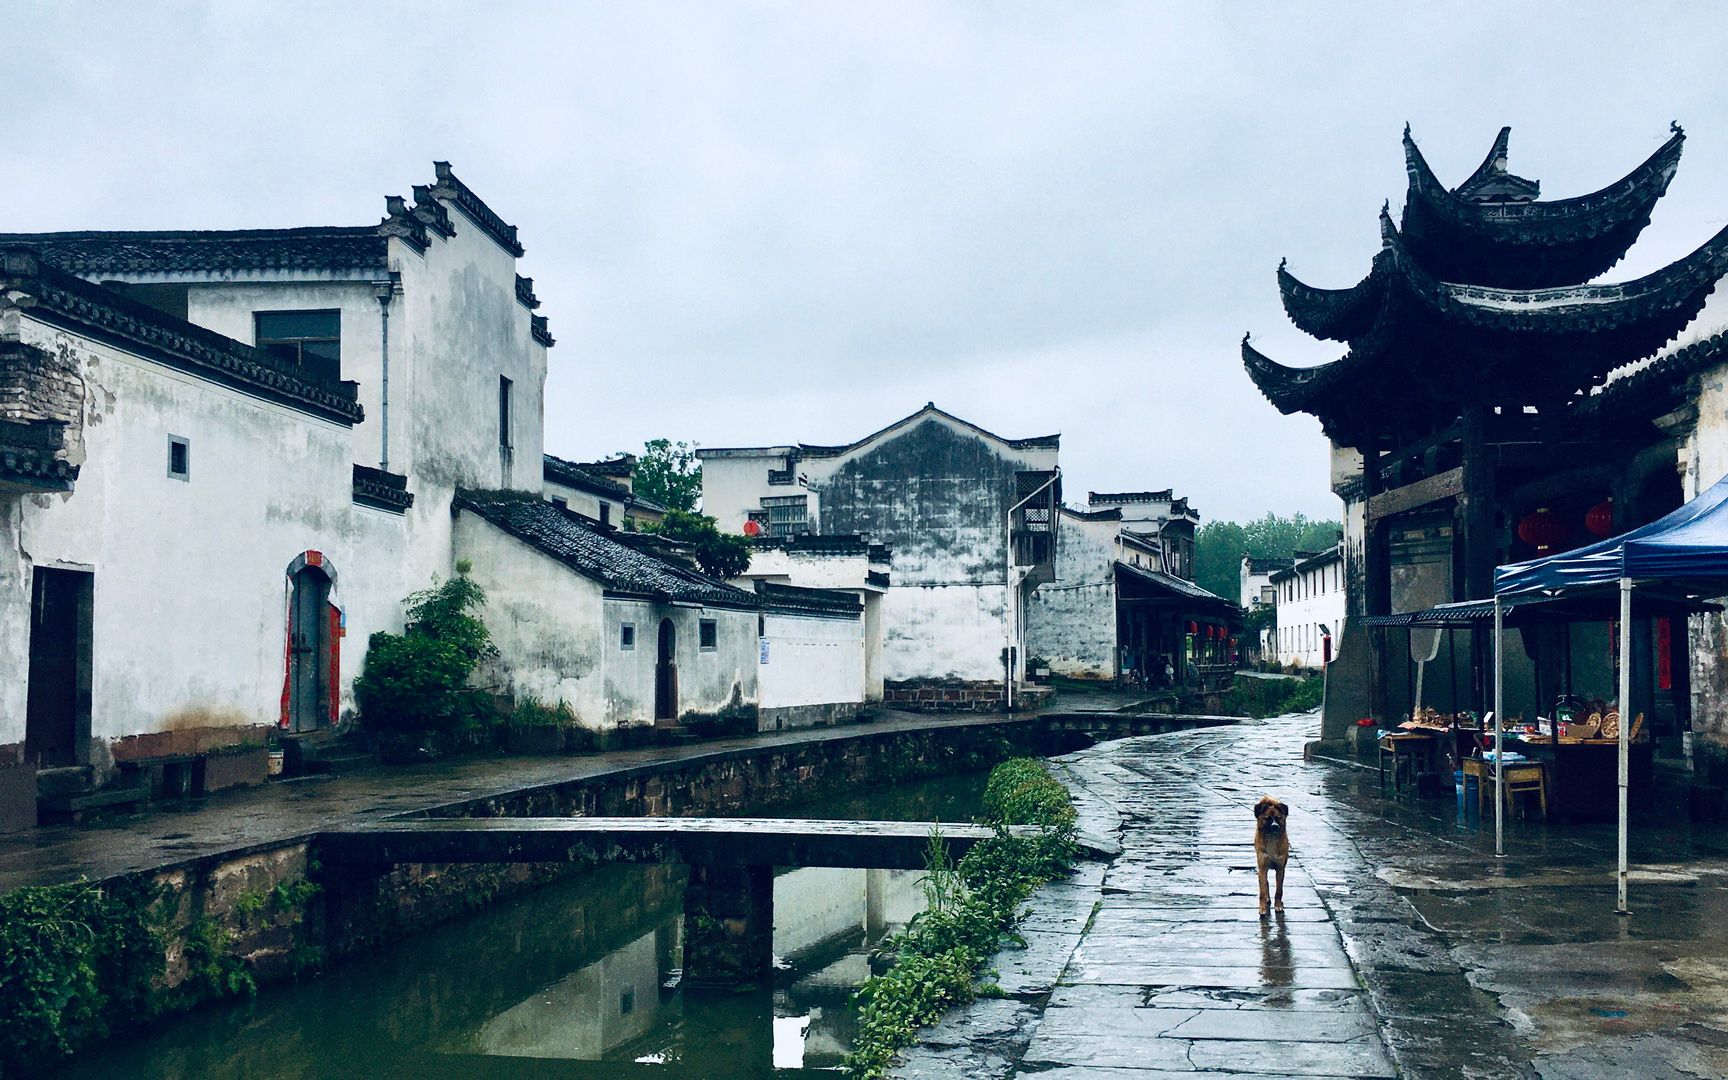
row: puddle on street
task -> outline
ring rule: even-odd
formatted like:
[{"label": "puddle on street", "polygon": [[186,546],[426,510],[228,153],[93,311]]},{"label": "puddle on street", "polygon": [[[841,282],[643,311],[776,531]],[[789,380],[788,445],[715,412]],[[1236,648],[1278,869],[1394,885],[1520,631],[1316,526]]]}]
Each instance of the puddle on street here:
[{"label": "puddle on street", "polygon": [[[922,908],[921,871],[809,868],[779,871],[774,886],[776,974],[771,985],[749,992],[697,992],[678,986],[682,958],[684,866],[617,865],[587,873],[342,964],[324,976],[260,991],[255,1000],[205,1008],[99,1047],[63,1070],[66,1077],[261,1078],[390,1077],[753,1077],[836,1067],[851,1042],[856,1020],[850,994],[868,976],[868,953]],[[984,777],[977,775],[900,786],[818,805],[771,811],[777,816],[966,820],[975,815]]]}]

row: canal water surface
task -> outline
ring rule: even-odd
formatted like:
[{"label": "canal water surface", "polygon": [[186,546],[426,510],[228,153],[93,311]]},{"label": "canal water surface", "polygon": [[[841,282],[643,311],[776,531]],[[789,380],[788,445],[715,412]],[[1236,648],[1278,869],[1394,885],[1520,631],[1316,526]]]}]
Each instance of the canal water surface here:
[{"label": "canal water surface", "polygon": [[[572,1078],[785,1077],[837,1067],[855,1029],[851,992],[868,976],[870,950],[922,908],[921,871],[814,868],[782,870],[774,881],[776,978],[755,992],[688,992],[680,987],[685,869],[681,866],[617,865],[581,875],[341,965],[326,976],[260,991],[255,999],[211,1007],[116,1040],[73,1063],[63,1075],[82,1078],[544,1077]],[[984,777],[980,774],[880,789],[874,793],[773,811],[780,816],[964,821],[976,815]]]}]

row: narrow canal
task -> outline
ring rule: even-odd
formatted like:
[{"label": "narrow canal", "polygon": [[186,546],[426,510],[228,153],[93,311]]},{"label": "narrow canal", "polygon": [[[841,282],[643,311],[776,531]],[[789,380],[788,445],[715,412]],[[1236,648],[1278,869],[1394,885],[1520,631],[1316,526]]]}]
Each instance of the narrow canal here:
[{"label": "narrow canal", "polygon": [[[68,1078],[152,1078],[496,1077],[643,1078],[791,1076],[838,1066],[855,1029],[851,992],[868,976],[870,950],[923,907],[918,871],[812,868],[781,871],[774,884],[776,978],[756,992],[690,993],[678,986],[683,937],[683,866],[619,865],[599,869],[434,930],[296,985],[266,988],[252,1000],[211,1007],[86,1055],[63,1071]],[[911,784],[774,811],[777,816],[968,821],[977,814],[984,773]]]}]

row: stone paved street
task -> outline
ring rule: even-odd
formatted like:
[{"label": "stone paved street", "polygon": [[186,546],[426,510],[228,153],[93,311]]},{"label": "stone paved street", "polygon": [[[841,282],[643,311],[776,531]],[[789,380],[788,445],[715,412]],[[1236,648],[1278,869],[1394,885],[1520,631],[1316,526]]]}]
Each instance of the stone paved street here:
[{"label": "stone paved street", "polygon": [[[1085,833],[1118,837],[1122,855],[1039,892],[1026,924],[1029,947],[997,958],[1006,999],[982,1001],[944,1020],[899,1071],[903,1077],[1170,1077],[1206,1073],[1244,1077],[1716,1077],[1728,1075],[1728,1029],[1717,1013],[1728,978],[1727,866],[1706,834],[1696,837],[1669,812],[1633,828],[1634,861],[1661,855],[1635,874],[1634,919],[1624,927],[1611,912],[1612,827],[1513,822],[1505,861],[1492,855],[1492,833],[1448,799],[1404,802],[1380,797],[1373,772],[1301,758],[1317,721],[1306,715],[1224,729],[1107,743],[1060,760],[1056,767],[1075,792]],[[1257,917],[1251,806],[1264,793],[1289,802],[1293,858],[1282,919]]]}]

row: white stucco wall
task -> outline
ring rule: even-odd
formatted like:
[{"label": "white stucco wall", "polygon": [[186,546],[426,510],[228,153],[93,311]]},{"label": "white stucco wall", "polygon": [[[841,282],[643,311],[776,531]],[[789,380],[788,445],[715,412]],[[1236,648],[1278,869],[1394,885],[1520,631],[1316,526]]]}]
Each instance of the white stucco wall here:
[{"label": "white stucco wall", "polygon": [[499,653],[500,666],[509,684],[502,689],[518,697],[531,696],[549,705],[567,704],[586,727],[604,728],[608,715],[602,666],[603,638],[602,591],[600,586],[473,514],[464,512],[457,516],[454,529],[456,555],[471,562],[470,577],[485,591],[487,600],[483,617]]},{"label": "white stucco wall", "polygon": [[[87,390],[83,426],[70,450],[83,469],[72,494],[0,496],[0,522],[12,521],[14,547],[0,563],[0,589],[0,670],[27,672],[30,566],[94,570],[92,737],[111,738],[178,727],[272,724],[278,721],[284,676],[288,566],[303,551],[320,551],[337,574],[331,600],[344,612],[348,631],[340,646],[343,693],[356,673],[370,630],[399,623],[405,531],[401,517],[352,505],[349,429],[23,318],[21,340],[75,359]],[[0,743],[22,740],[27,689],[23,677],[0,679]],[[166,475],[168,435],[190,439],[190,478],[181,481]]]},{"label": "white stucco wall", "polygon": [[883,675],[887,682],[930,678],[980,681],[1003,679],[1002,650],[1007,643],[1005,617],[1006,586],[1000,585],[892,586],[883,597]]},{"label": "white stucco wall", "polygon": [[[753,611],[661,605],[644,601],[610,598],[604,601],[603,664],[607,726],[653,723],[655,678],[659,624],[664,619],[671,619],[675,628],[679,715],[689,712],[717,712],[738,700],[744,704],[757,703],[757,614]],[[717,648],[711,651],[699,649],[699,624],[702,619],[715,619]],[[621,649],[621,626],[627,622],[635,627],[635,647],[628,651]]]},{"label": "white stucco wall", "polygon": [[766,652],[758,666],[760,705],[763,710],[798,706],[864,702],[866,690],[864,624],[863,618],[839,619],[768,613],[763,617]]},{"label": "white stucco wall", "polygon": [[1116,674],[1117,624],[1114,564],[1119,520],[1087,520],[1064,511],[1056,541],[1055,580],[1038,587],[1027,606],[1027,653],[1047,660],[1053,672],[1077,678],[1113,678]]},{"label": "white stucco wall", "polygon": [[546,480],[543,489],[547,500],[562,499],[568,509],[596,521],[602,520],[601,508],[603,504],[610,509],[606,520],[612,526],[621,527],[626,516],[622,500],[606,499],[584,490]]}]

